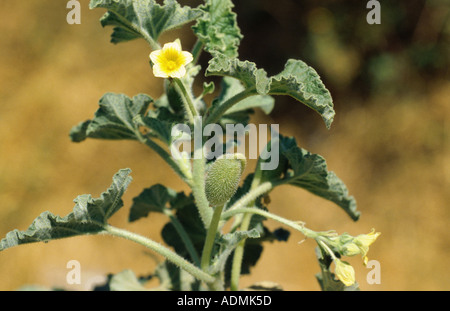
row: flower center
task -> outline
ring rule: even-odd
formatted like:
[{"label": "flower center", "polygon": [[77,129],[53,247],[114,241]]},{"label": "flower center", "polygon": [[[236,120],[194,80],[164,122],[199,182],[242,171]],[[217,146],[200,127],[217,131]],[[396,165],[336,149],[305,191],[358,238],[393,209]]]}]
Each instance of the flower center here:
[{"label": "flower center", "polygon": [[166,64],[167,69],[170,71],[172,71],[176,69],[177,67],[177,62],[172,60],[168,60]]}]

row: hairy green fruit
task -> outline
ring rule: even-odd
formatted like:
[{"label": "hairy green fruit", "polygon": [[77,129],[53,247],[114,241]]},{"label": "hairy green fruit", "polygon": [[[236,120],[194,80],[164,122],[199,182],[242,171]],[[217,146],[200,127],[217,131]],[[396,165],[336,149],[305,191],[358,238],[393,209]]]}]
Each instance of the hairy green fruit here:
[{"label": "hairy green fruit", "polygon": [[226,203],[234,194],[238,187],[240,179],[246,165],[246,159],[244,155],[237,153],[235,154],[226,154],[219,157],[211,166],[207,172],[205,184],[205,188],[206,196],[211,206],[220,206]]}]

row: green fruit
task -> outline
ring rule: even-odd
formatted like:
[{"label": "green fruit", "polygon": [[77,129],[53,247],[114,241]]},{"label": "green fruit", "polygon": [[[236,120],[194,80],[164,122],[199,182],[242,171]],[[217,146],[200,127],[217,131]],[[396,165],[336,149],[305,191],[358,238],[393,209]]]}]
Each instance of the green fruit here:
[{"label": "green fruit", "polygon": [[206,196],[211,206],[215,207],[225,204],[235,193],[238,187],[241,176],[242,175],[246,165],[246,159],[244,155],[237,153],[235,154],[226,154],[221,156],[211,165],[206,174],[205,187]]}]

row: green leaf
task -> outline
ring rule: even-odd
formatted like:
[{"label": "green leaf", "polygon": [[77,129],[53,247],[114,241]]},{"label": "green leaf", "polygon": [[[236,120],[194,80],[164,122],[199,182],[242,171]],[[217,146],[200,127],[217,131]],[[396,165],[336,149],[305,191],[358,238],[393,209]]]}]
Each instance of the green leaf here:
[{"label": "green leaf", "polygon": [[63,218],[56,216],[49,212],[45,212],[35,219],[28,229],[25,231],[14,230],[8,233],[5,238],[0,241],[0,251],[15,246],[28,243],[39,242],[46,242],[51,240],[64,238],[87,234],[94,234],[104,230],[103,228],[109,218],[123,206],[123,202],[121,198],[132,179],[129,175],[132,170],[124,169],[117,172],[113,178],[113,182],[107,191],[102,193],[100,198],[94,199],[89,195],[80,195],[74,201],[76,204],[72,212]]},{"label": "green leaf", "polygon": [[221,236],[218,242],[220,245],[221,249],[218,255],[214,258],[209,271],[212,274],[214,274],[224,270],[227,261],[229,257],[242,240],[249,238],[260,238],[260,233],[255,229],[247,231],[238,231]]},{"label": "green leaf", "polygon": [[150,289],[145,288],[141,283],[132,270],[126,270],[114,275],[109,282],[109,286],[111,291],[147,291]]},{"label": "green leaf", "polygon": [[[173,205],[177,207],[175,216],[186,232],[194,247],[198,254],[202,253],[204,243],[206,236],[206,231],[197,209],[192,194],[191,196],[182,198],[181,196],[174,200]],[[174,248],[177,254],[189,260],[193,261],[186,247],[173,224],[169,222],[162,228],[162,236],[166,244]]]},{"label": "green leaf", "polygon": [[203,14],[198,20],[196,25],[193,28],[194,32],[205,46],[205,50],[211,54],[220,53],[230,57],[237,57],[238,53],[238,49],[240,42],[243,37],[237,24],[237,18],[236,14],[232,12],[233,4],[231,0],[206,0],[204,5],[199,7]]},{"label": "green leaf", "polygon": [[[272,152],[272,145],[276,146],[280,144],[280,137],[281,136],[277,135],[270,140],[267,144],[265,148],[262,150],[258,160],[257,167],[257,173],[260,177],[260,184],[267,181],[276,180],[282,178],[286,172],[288,167],[288,161],[284,155],[275,149]],[[265,164],[272,160],[274,154],[278,154],[278,166],[274,169],[268,169],[262,170],[263,165],[269,165]]]},{"label": "green leaf", "polygon": [[241,81],[244,87],[248,92],[261,95],[288,95],[299,101],[320,114],[328,129],[331,125],[335,114],[331,95],[322,82],[316,71],[300,60],[289,59],[283,71],[275,76],[268,78],[266,71],[257,68],[256,64],[248,61],[241,61],[235,58],[230,58],[221,54],[219,54],[210,60],[209,65],[206,71],[206,76],[217,76],[232,77]]},{"label": "green leaf", "polygon": [[267,72],[265,70],[257,68],[255,63],[247,61],[241,61],[236,58],[231,58],[221,54],[217,54],[209,61],[209,65],[204,76],[228,76],[237,79],[241,81],[245,89],[250,89],[254,90],[256,94],[266,95],[269,90],[270,81],[267,76]]},{"label": "green leaf", "polygon": [[70,135],[71,139],[75,142],[80,142],[87,138],[109,139],[113,140],[126,139],[136,139],[137,126],[133,120],[137,115],[144,114],[152,100],[149,96],[142,94],[136,96],[131,99],[123,94],[107,93],[100,99],[99,104],[100,107],[95,114],[94,119],[86,121],[76,126],[71,130]]},{"label": "green leaf", "polygon": [[160,289],[170,290],[175,291],[196,291],[200,289],[200,282],[193,277],[193,276],[182,269],[173,264],[166,260],[157,266],[155,271],[155,275],[160,281]]},{"label": "green leaf", "polygon": [[280,153],[287,158],[289,164],[286,173],[286,177],[282,183],[297,186],[323,198],[331,201],[339,206],[355,221],[359,219],[360,214],[357,210],[356,202],[353,196],[349,196],[347,186],[332,172],[328,171],[326,161],[322,156],[311,153],[297,146],[296,138],[288,138],[280,135]]},{"label": "green leaf", "polygon": [[[242,259],[241,271],[241,275],[250,274],[250,269],[255,266],[260,258],[263,251],[263,243],[258,243],[257,239],[251,239],[246,242],[244,250],[244,255]],[[226,264],[225,275],[226,285],[229,286],[231,277],[232,263],[234,255],[234,251]],[[255,241],[257,243],[248,243]]]},{"label": "green leaf", "polygon": [[69,134],[70,137],[72,142],[81,142],[88,138],[86,132],[88,127],[91,122],[91,120],[87,120],[87,121],[80,122],[80,123],[72,128]]},{"label": "green leaf", "polygon": [[170,201],[175,199],[177,197],[177,193],[175,191],[160,184],[158,184],[146,189],[137,197],[133,199],[133,204],[130,210],[129,221],[132,222],[147,216],[151,212],[156,212],[163,213],[164,208],[168,208],[167,205]]},{"label": "green leaf", "polygon": [[142,117],[142,115],[137,115],[134,119],[134,121],[137,125],[145,127],[150,130],[149,134],[152,136],[157,138],[163,142],[168,146],[172,143],[172,137],[171,133],[174,123],[169,122],[150,117]]},{"label": "green leaf", "polygon": [[153,109],[149,109],[147,116],[153,118],[170,123],[176,123],[176,124],[184,122],[186,117],[183,109],[175,112],[173,108],[170,105],[170,101],[169,101],[167,93],[164,93],[161,97],[154,101]]},{"label": "green leaf", "polygon": [[103,27],[110,26],[114,27],[110,42],[117,43],[123,42],[143,37],[155,48],[159,36],[165,31],[179,27],[196,19],[202,14],[200,10],[191,8],[187,6],[182,7],[174,0],[165,0],[163,5],[159,5],[155,0],[124,1],[122,0],[91,0],[90,5],[90,9],[99,8],[104,8],[108,10],[100,20]]},{"label": "green leaf", "polygon": [[212,94],[213,93],[215,89],[215,85],[213,81],[209,82],[204,82],[203,85],[203,89],[202,96],[204,96],[208,94]]},{"label": "green leaf", "polygon": [[334,118],[335,112],[334,112],[332,99],[330,93],[325,87],[316,71],[302,61],[291,59],[286,63],[284,71],[271,78],[270,89],[269,94],[274,95],[288,95],[299,101],[319,113],[322,117],[327,127],[329,129]]}]

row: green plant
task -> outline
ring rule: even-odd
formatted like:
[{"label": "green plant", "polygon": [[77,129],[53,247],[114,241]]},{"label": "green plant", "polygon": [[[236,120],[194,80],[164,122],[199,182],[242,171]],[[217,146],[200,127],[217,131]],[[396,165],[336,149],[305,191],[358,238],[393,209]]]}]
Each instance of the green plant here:
[{"label": "green plant", "polygon": [[[318,232],[307,228],[300,222],[289,220],[271,213],[263,199],[274,188],[285,185],[299,187],[338,205],[354,220],[359,219],[356,203],[344,184],[333,172],[328,171],[324,158],[300,148],[294,138],[275,134],[260,156],[253,173],[247,175],[239,187],[246,163],[245,155],[240,153],[226,154],[227,144],[214,144],[214,157],[210,158],[204,151],[209,141],[201,134],[198,142],[197,130],[202,134],[209,124],[226,129],[228,125],[247,125],[253,110],[259,108],[269,114],[275,102],[273,96],[286,95],[318,112],[328,129],[334,118],[333,100],[315,70],[299,60],[288,60],[284,69],[279,74],[269,77],[264,69],[258,69],[255,63],[238,60],[238,48],[242,36],[238,27],[231,0],[205,0],[205,4],[197,8],[181,6],[174,0],[166,0],[162,6],[153,0],[91,0],[90,8],[103,8],[108,11],[101,19],[102,26],[113,26],[112,43],[119,43],[139,38],[145,39],[153,51],[149,56],[154,75],[164,79],[164,95],[156,100],[142,93],[132,98],[122,94],[107,93],[99,101],[99,108],[92,119],[81,123],[73,128],[70,134],[72,141],[81,142],[88,138],[115,140],[135,140],[151,148],[173,169],[192,191],[189,195],[158,184],[145,189],[133,202],[129,215],[130,223],[144,218],[150,213],[163,213],[170,220],[161,232],[167,247],[151,239],[108,224],[109,218],[123,206],[122,196],[131,182],[130,169],[120,170],[113,178],[113,183],[99,198],[83,195],[76,197],[74,210],[63,218],[44,211],[26,231],[12,230],[0,242],[0,250],[22,244],[89,234],[107,234],[124,238],[142,245],[164,256],[166,260],[158,266],[153,274],[161,280],[160,288],[173,290],[226,289],[238,290],[240,275],[249,272],[260,256],[264,241],[287,240],[288,230],[269,231],[264,225],[265,219],[273,219],[317,242],[317,255],[322,273],[316,275],[323,290],[357,289],[353,268],[340,257],[361,254],[366,262],[369,245],[375,241],[379,234],[374,232],[354,237],[346,233],[339,235],[335,231]],[[192,29],[198,40],[190,52],[183,51],[180,40],[160,46],[158,39],[162,33],[194,21]],[[215,87],[213,82],[203,84],[203,93],[195,97],[193,90],[194,81],[202,71],[197,59],[204,51],[211,57],[204,73],[206,77],[215,76],[221,78],[220,92],[209,106],[203,97],[214,92]],[[117,290],[145,288],[131,271],[126,271],[110,279],[110,287]],[[194,137],[194,151],[179,151],[175,144],[186,133],[189,140]],[[264,169],[269,155],[276,156],[278,166],[271,169]],[[189,131],[174,131],[179,124]],[[332,263],[336,264],[335,275],[330,271]],[[226,233],[223,229],[231,222]]]}]

